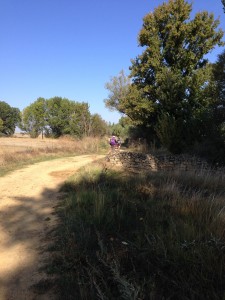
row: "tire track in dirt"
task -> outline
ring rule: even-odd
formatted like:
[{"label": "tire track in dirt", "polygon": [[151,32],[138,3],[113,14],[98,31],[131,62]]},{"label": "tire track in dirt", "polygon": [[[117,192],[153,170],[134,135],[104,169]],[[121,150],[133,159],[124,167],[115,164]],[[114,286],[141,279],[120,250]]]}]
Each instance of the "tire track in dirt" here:
[{"label": "tire track in dirt", "polygon": [[53,229],[57,222],[57,218],[54,214],[55,208],[60,196],[59,189],[61,185],[69,175],[73,174],[81,167],[104,156],[83,155],[58,159],[50,161],[38,163],[13,172],[4,177],[0,177],[0,300],[46,300],[55,299],[55,295],[51,289],[40,295],[36,293],[31,287],[43,280],[48,279],[44,273],[40,273],[40,269],[48,258],[48,253],[41,251],[51,242],[48,238],[48,233]]}]

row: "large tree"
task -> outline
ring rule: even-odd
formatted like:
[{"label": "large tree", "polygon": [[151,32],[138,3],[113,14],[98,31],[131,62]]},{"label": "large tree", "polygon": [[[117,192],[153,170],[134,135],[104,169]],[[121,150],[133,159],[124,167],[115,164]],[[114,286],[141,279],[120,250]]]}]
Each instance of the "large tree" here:
[{"label": "large tree", "polygon": [[79,103],[75,102],[71,102],[71,112],[69,117],[69,121],[67,131],[66,133],[76,136],[80,138],[91,135],[90,134],[90,130],[91,116],[88,103],[83,102]]},{"label": "large tree", "polygon": [[55,97],[48,99],[46,105],[47,103],[46,113],[47,123],[50,128],[51,132],[53,136],[58,137],[66,133],[67,134],[69,130],[69,122],[71,117],[72,111],[72,102],[69,100],[65,98],[59,97]]},{"label": "large tree", "polygon": [[[129,91],[126,97],[120,100],[122,106],[125,113],[138,123],[146,128],[152,128],[164,144],[163,136],[171,134],[172,144],[176,143],[178,152],[187,144],[193,143],[196,136],[196,128],[203,112],[210,104],[210,100],[205,94],[205,89],[210,76],[211,68],[205,57],[216,45],[223,45],[222,39],[223,33],[221,29],[218,29],[219,21],[214,19],[214,16],[205,11],[197,13],[192,20],[190,16],[193,6],[186,1],[182,0],[169,0],[158,7],[152,12],[146,15],[143,20],[143,26],[139,34],[139,45],[144,48],[143,52],[133,60],[130,68],[132,81]],[[170,126],[171,122],[175,131],[179,128],[179,139],[177,133],[166,130],[166,125]]]},{"label": "large tree", "polygon": [[5,135],[12,135],[15,131],[15,129],[18,124],[20,120],[20,110],[17,108],[12,107],[7,103],[3,101],[0,101],[0,132]]},{"label": "large tree", "polygon": [[43,134],[46,130],[46,100],[43,98],[38,98],[37,100],[25,108],[22,113],[22,121],[20,125],[20,128],[25,131],[29,133],[32,137],[36,137],[41,133]]}]

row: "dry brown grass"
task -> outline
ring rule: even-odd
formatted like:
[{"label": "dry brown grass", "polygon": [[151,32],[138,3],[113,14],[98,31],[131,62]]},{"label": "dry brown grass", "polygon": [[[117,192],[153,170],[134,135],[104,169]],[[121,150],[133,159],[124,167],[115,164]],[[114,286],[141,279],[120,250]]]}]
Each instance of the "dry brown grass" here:
[{"label": "dry brown grass", "polygon": [[61,300],[66,295],[71,299],[182,299],[215,300],[224,299],[225,273],[225,191],[224,178],[209,170],[197,170],[191,173],[180,170],[176,172],[158,171],[154,172],[130,173],[118,170],[107,169],[103,173],[101,165],[94,164],[82,169],[67,180],[62,190],[67,193],[67,200],[63,201],[59,211],[59,216],[61,220],[55,247],[60,254],[54,262],[51,270],[56,270],[61,278],[59,283]]},{"label": "dry brown grass", "polygon": [[68,137],[64,137],[59,139],[41,138],[34,139],[24,136],[16,136],[14,137],[0,138],[0,169],[31,161],[36,159],[40,159],[48,157],[69,155],[73,155],[89,153],[99,153],[104,151],[105,146],[104,139],[103,141],[98,138],[93,138],[89,137],[82,140],[76,140]]}]

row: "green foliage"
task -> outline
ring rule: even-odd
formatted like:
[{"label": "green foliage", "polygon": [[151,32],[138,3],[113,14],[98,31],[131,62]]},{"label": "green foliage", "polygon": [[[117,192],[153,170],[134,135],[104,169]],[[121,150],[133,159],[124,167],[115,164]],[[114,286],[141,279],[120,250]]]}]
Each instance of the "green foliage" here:
[{"label": "green foliage", "polygon": [[4,127],[3,125],[3,121],[0,117],[0,132],[2,132]]},{"label": "green foliage", "polygon": [[224,129],[225,119],[225,49],[218,57],[218,61],[214,64],[213,69],[213,79],[212,81],[215,88],[214,98],[215,100],[213,107],[213,115],[212,113],[214,127],[216,127],[216,130],[220,137],[222,137],[222,138],[225,143],[225,133]]},{"label": "green foliage", "polygon": [[[187,140],[180,130],[175,134],[179,140],[184,140],[180,144],[183,150],[205,136],[204,125],[195,135],[196,124],[201,124],[199,117],[209,111],[212,107],[214,99],[207,96],[208,87],[211,75],[211,68],[204,56],[212,51],[216,45],[222,46],[223,31],[218,29],[219,21],[211,14],[205,11],[197,13],[192,20],[190,17],[193,5],[184,0],[169,0],[156,8],[154,11],[146,15],[143,20],[143,26],[139,34],[139,44],[145,50],[132,61],[130,77],[132,78],[132,82],[126,90],[126,97],[119,98],[115,93],[116,101],[108,102],[115,108],[124,113],[132,119],[134,125],[143,126],[147,128],[151,128],[152,134],[157,135],[162,122],[170,126],[169,122],[165,122],[165,115],[169,115],[175,122],[180,124],[182,128],[189,126],[189,136]],[[161,142],[166,141],[161,135]]]},{"label": "green foliage", "polygon": [[130,118],[126,117],[122,117],[119,119],[119,123],[115,124],[109,124],[108,127],[110,136],[111,135],[116,135],[118,137],[122,138],[124,141],[129,135],[129,131],[132,126],[132,122]]},{"label": "green foliage", "polygon": [[104,121],[99,119],[101,117],[94,116],[92,117],[89,110],[89,105],[83,102],[79,103],[65,98],[59,97],[54,97],[49,99],[39,98],[33,103],[29,106],[24,109],[22,113],[22,121],[19,127],[29,133],[33,137],[37,137],[40,133],[44,133],[46,136],[50,136],[59,137],[66,134],[75,136],[79,138],[86,136],[90,136],[92,133],[97,136],[98,134],[103,133],[105,124],[103,125]]},{"label": "green foliage", "polygon": [[110,92],[107,99],[104,100],[106,107],[107,107],[111,110],[118,110],[118,111],[124,113],[123,102],[126,101],[126,98],[129,91],[130,84],[130,80],[125,74],[123,70],[120,72],[118,76],[115,76],[111,78],[110,82],[106,83],[105,86],[109,91]]},{"label": "green foliage", "polygon": [[3,134],[8,136],[13,134],[15,131],[15,129],[18,124],[20,120],[20,112],[18,108],[11,107],[10,105],[3,101],[0,101],[0,125],[0,132]]},{"label": "green foliage", "polygon": [[213,64],[213,80],[215,84],[215,91],[219,101],[219,103],[215,103],[225,107],[225,67],[224,69],[225,63],[225,50],[223,50],[223,52],[219,55],[217,60],[215,64]]},{"label": "green foliage", "polygon": [[111,133],[111,135],[114,135],[118,137],[118,136],[121,137],[122,137],[123,133],[123,127],[119,124],[113,124],[109,126]]},{"label": "green foliage", "polygon": [[157,128],[156,129],[157,135],[159,138],[161,142],[167,149],[173,153],[180,153],[182,148],[182,139],[181,139],[184,128],[183,129],[183,124],[182,120],[178,119],[176,119],[172,116],[165,114],[158,120]]},{"label": "green foliage", "polygon": [[70,125],[73,132],[73,133],[77,132],[77,128],[74,126],[77,125],[75,122],[77,115],[79,115],[79,108],[78,111],[74,109],[76,104],[74,104],[76,103],[65,98],[58,97],[54,97],[47,100],[47,122],[49,127],[50,127],[52,134],[54,137],[58,137],[64,134],[69,134],[70,130]]},{"label": "green foliage", "polygon": [[22,120],[20,126],[21,129],[29,133],[31,137],[36,138],[40,133],[45,131],[46,123],[46,100],[43,98],[38,98],[36,101],[24,109],[22,113]]},{"label": "green foliage", "polygon": [[97,136],[101,137],[105,135],[106,135],[108,127],[107,123],[103,120],[99,114],[95,114],[91,116],[90,125],[90,135],[93,136]]},{"label": "green foliage", "polygon": [[218,56],[218,60],[210,66],[210,74],[211,76],[208,84],[203,94],[204,98],[204,104],[196,111],[195,116],[195,135],[201,138],[196,139],[196,143],[193,148],[196,154],[203,156],[209,160],[213,162],[220,163],[225,163],[225,136],[224,132],[225,114],[225,73],[224,69],[225,63],[225,50]]}]

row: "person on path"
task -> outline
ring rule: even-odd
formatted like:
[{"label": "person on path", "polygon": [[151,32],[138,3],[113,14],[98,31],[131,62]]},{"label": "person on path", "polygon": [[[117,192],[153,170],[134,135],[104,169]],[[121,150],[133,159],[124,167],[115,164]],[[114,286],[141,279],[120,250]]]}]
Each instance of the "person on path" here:
[{"label": "person on path", "polygon": [[109,143],[111,147],[111,151],[112,149],[114,151],[116,148],[118,144],[116,138],[114,134],[110,139],[110,142]]}]

